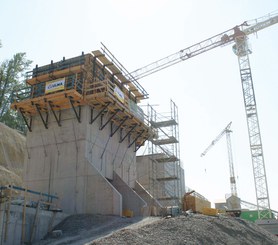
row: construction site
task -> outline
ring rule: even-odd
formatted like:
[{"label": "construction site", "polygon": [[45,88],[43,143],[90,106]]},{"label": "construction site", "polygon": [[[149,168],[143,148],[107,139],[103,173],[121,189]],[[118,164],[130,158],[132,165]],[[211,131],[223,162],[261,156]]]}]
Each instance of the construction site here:
[{"label": "construction site", "polygon": [[[3,175],[0,190],[0,245],[23,244],[157,244],[157,240],[152,239],[152,235],[163,240],[162,244],[242,244],[278,244],[278,230],[277,211],[270,208],[268,190],[260,131],[250,65],[247,37],[251,34],[278,23],[278,14],[257,19],[256,23],[244,23],[130,73],[103,43],[101,49],[70,58],[63,58],[59,61],[52,61],[42,66],[36,66],[26,74],[26,88],[13,92],[11,108],[21,115],[27,128],[26,137],[1,124],[1,144],[0,157]],[[228,155],[227,171],[230,175],[230,194],[224,203],[212,203],[200,193],[187,186],[184,171],[189,171],[182,163],[180,155],[179,116],[178,106],[174,100],[169,100],[169,111],[161,113],[158,109],[148,103],[140,106],[149,98],[149,94],[138,81],[144,77],[218,47],[226,46],[233,43],[233,49],[238,59],[245,107],[257,202],[255,204],[242,200],[238,193],[233,161],[231,142],[231,121],[201,154],[203,158],[216,143],[226,136]],[[175,229],[182,234],[180,238],[170,237]],[[202,237],[196,226],[205,232]],[[215,232],[224,235],[213,238]],[[199,235],[199,240],[194,238],[193,234]],[[227,233],[228,226],[234,227]],[[130,230],[121,228],[131,226]],[[173,232],[168,233],[170,226]]]}]

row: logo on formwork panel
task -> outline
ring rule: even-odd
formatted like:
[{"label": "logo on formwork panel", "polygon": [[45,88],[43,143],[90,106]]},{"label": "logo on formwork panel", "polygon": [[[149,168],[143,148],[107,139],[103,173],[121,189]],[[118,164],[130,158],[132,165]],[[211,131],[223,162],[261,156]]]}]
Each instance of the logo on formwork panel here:
[{"label": "logo on formwork panel", "polygon": [[124,102],[124,95],[123,91],[121,91],[119,87],[115,86],[114,90],[114,94],[123,104]]},{"label": "logo on formwork panel", "polygon": [[65,80],[65,78],[60,79],[54,80],[47,82],[46,81],[45,90],[45,94],[61,90],[64,90]]}]

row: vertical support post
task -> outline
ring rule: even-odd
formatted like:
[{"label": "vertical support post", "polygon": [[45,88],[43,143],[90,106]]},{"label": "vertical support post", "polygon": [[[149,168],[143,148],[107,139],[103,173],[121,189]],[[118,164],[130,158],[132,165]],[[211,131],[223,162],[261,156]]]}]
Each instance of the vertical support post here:
[{"label": "vertical support post", "polygon": [[25,228],[26,222],[25,224],[26,220],[26,200],[27,192],[25,191],[27,191],[25,188],[24,195],[24,201],[22,219],[22,226],[21,239],[21,243],[24,244],[25,242]]},{"label": "vertical support post", "polygon": [[4,242],[6,242],[8,238],[8,233],[10,218],[10,211],[11,203],[12,195],[12,191],[13,190],[9,189],[8,194],[8,208],[5,208],[6,216],[5,231],[4,238]]}]

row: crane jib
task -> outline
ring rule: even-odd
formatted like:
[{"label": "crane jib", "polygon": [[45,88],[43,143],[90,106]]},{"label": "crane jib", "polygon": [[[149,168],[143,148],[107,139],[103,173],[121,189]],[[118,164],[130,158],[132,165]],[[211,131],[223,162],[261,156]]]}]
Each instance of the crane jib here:
[{"label": "crane jib", "polygon": [[171,66],[180,62],[196,56],[205,52],[213,49],[220,46],[224,46],[234,42],[236,37],[238,37],[240,30],[240,35],[250,35],[277,23],[278,23],[278,15],[276,12],[275,14],[267,15],[257,19],[250,21],[246,21],[241,24],[234,27],[226,31],[211,37],[196,44],[190,46],[175,53],[151,63],[134,71],[130,73],[132,75],[132,79],[137,80]]}]

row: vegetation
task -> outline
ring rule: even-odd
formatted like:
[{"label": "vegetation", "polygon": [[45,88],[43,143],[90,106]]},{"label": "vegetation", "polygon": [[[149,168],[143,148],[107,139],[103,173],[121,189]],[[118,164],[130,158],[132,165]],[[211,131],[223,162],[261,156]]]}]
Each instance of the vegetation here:
[{"label": "vegetation", "polygon": [[[26,70],[30,67],[31,61],[27,59],[25,53],[17,53],[12,58],[8,60],[0,61],[0,122],[4,123],[8,126],[12,128],[16,129],[22,132],[26,132],[26,128],[22,118],[17,112],[10,109],[10,106],[13,92],[21,89],[25,87],[24,76]],[[1,48],[1,41],[0,46]]]}]

